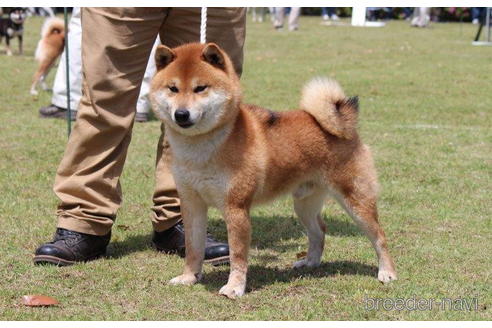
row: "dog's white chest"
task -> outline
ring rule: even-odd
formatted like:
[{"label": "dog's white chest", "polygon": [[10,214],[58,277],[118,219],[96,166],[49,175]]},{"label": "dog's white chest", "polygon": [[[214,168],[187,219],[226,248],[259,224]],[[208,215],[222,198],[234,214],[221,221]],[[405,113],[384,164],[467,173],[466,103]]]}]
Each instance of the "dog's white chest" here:
[{"label": "dog's white chest", "polygon": [[210,206],[215,207],[219,209],[223,208],[224,202],[224,195],[226,195],[227,177],[223,170],[219,170],[214,164],[204,166],[196,167],[185,166],[187,167],[174,167],[174,173],[178,184],[180,184],[198,193],[203,200]]},{"label": "dog's white chest", "polygon": [[171,133],[168,136],[173,153],[173,172],[179,189],[180,185],[184,188],[188,188],[199,194],[202,199],[210,206],[222,209],[224,206],[228,183],[228,174],[216,156],[218,150],[228,134],[228,130],[223,130],[211,137],[193,142]]}]

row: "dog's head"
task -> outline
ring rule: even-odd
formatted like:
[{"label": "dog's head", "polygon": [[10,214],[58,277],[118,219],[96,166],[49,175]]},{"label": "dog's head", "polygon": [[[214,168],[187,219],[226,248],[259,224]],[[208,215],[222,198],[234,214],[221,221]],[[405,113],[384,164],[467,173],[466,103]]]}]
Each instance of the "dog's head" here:
[{"label": "dog's head", "polygon": [[211,131],[234,118],[237,113],[241,95],[239,80],[231,61],[225,52],[214,43],[203,44],[191,43],[172,49],[161,45],[156,50],[155,59],[157,68],[157,72],[152,82],[150,96],[153,109],[157,117],[161,120],[170,128],[181,134],[189,136],[203,134]]},{"label": "dog's head", "polygon": [[12,9],[11,9],[9,13],[10,20],[14,23],[18,25],[22,25],[27,17],[26,12],[24,8],[16,7]]}]

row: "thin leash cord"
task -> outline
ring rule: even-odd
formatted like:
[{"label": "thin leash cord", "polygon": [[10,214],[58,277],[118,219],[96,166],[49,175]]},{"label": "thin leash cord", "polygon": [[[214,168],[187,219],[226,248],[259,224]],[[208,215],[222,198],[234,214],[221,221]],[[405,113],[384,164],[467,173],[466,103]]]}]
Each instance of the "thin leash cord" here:
[{"label": "thin leash cord", "polygon": [[71,116],[70,95],[70,91],[69,68],[69,59],[68,36],[68,18],[67,7],[64,7],[64,14],[65,36],[65,48],[66,70],[66,81],[67,103],[67,128],[68,136],[70,136],[71,132]]},{"label": "thin leash cord", "polygon": [[206,44],[206,36],[207,18],[207,7],[201,7],[201,16],[200,35],[200,43],[204,44],[205,42]]}]

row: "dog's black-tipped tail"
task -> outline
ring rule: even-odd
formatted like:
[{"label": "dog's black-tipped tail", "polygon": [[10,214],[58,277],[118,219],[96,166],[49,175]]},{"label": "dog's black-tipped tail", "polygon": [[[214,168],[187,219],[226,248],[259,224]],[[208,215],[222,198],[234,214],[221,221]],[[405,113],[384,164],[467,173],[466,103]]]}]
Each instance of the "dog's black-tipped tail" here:
[{"label": "dog's black-tipped tail", "polygon": [[44,23],[42,28],[41,33],[42,38],[45,38],[50,35],[55,33],[60,34],[65,33],[65,28],[64,21],[60,18],[56,17],[52,17],[47,19]]},{"label": "dog's black-tipped tail", "polygon": [[356,136],[356,132],[358,117],[358,110],[359,106],[358,97],[353,97],[347,98],[339,84],[335,80],[326,78],[316,78],[305,85],[302,94],[300,105],[301,108],[313,116],[321,126],[326,131],[338,137],[348,139],[352,139]]}]

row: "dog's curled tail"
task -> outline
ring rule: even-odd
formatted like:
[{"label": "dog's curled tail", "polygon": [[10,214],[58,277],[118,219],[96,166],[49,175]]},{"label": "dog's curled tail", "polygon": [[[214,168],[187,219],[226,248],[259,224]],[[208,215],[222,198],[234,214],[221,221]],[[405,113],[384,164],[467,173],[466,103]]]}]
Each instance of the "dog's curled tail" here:
[{"label": "dog's curled tail", "polygon": [[335,80],[326,78],[319,77],[312,80],[305,85],[303,89],[300,104],[300,108],[312,115],[321,126],[326,131],[340,138],[348,139],[352,139],[357,135],[356,131],[358,116],[358,97],[347,98],[341,86]]},{"label": "dog's curled tail", "polygon": [[46,20],[43,25],[41,32],[41,38],[45,38],[50,35],[55,33],[60,34],[65,32],[65,28],[64,21],[61,19],[57,17],[51,17]]}]

